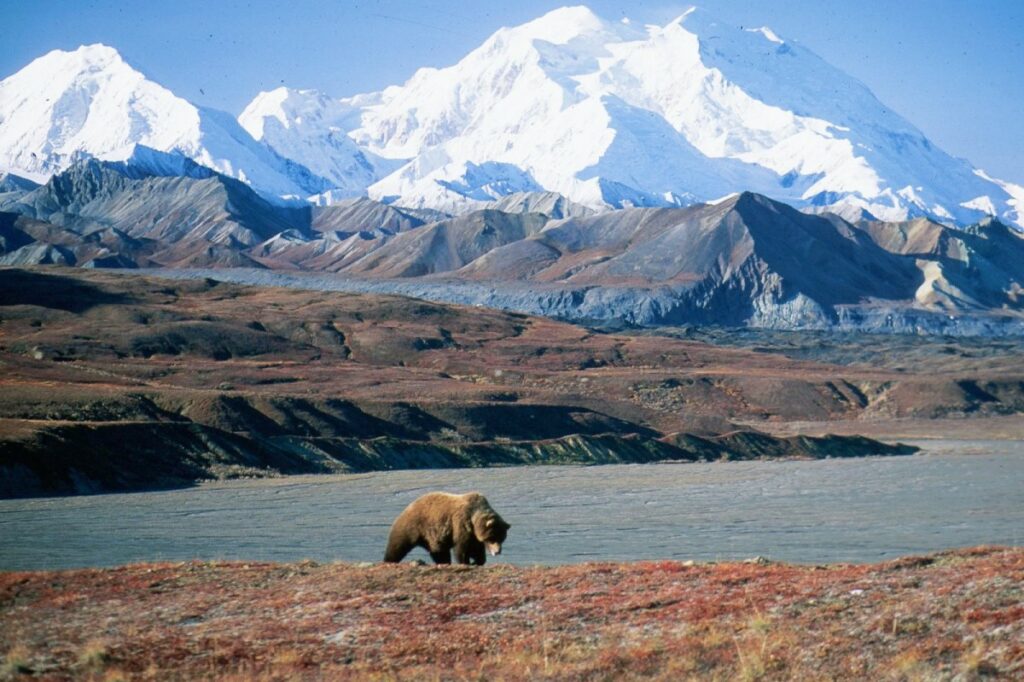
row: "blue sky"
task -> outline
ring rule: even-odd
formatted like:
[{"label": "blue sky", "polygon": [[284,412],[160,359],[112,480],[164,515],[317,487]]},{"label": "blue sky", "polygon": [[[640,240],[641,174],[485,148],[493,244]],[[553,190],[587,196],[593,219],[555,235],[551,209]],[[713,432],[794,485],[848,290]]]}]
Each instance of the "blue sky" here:
[{"label": "blue sky", "polygon": [[[325,0],[270,2],[227,0],[179,0],[175,2],[95,0],[0,0],[0,76],[7,76],[51,49],[101,41],[118,48],[130,63],[186,99],[238,113],[257,92],[283,85],[316,88],[340,97],[405,81],[418,67],[451,65],[502,25],[520,24],[568,2],[533,0],[474,2],[455,0],[329,2]],[[796,40],[867,84],[881,100],[924,131],[938,145],[1005,179],[1024,184],[1024,0],[905,0],[895,3],[890,0],[704,0],[696,3],[727,21],[746,26],[768,25],[784,38]],[[590,1],[587,5],[609,20],[627,16],[636,23],[666,23],[691,3]]]}]

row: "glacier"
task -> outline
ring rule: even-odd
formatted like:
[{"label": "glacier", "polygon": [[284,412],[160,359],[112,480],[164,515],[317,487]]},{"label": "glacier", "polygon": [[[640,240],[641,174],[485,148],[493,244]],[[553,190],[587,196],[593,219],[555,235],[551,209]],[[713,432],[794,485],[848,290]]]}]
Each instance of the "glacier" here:
[{"label": "glacier", "polygon": [[346,121],[354,112],[339,101],[315,90],[297,90],[281,87],[268,92],[261,92],[246,108],[237,120],[253,138],[266,144],[282,157],[297,161],[330,184],[328,201],[365,195],[367,186],[392,173],[405,162],[401,160],[385,159],[357,146],[348,136]]}]

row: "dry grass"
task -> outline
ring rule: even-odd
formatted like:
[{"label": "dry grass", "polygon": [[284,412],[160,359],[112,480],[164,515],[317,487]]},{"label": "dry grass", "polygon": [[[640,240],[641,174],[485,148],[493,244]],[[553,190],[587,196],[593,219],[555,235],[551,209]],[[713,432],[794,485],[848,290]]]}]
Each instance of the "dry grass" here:
[{"label": "dry grass", "polygon": [[110,660],[111,656],[109,643],[103,639],[93,639],[86,642],[80,650],[76,664],[76,668],[82,671],[95,671],[103,669]]},{"label": "dry grass", "polygon": [[710,679],[733,680],[843,679],[855,680],[1022,679],[1024,670],[1024,549],[979,548],[867,566],[808,567],[779,564],[688,564],[669,562],[575,565],[547,568],[490,567],[481,569],[302,563],[292,564],[201,562],[128,566],[110,569],[0,574],[0,650],[7,650],[2,671],[7,678],[31,675],[53,680],[182,679],[274,680],[297,679],[482,679],[495,680]]},{"label": "dry grass", "polygon": [[15,644],[9,648],[3,658],[2,664],[0,664],[0,678],[5,679],[9,679],[14,678],[22,674],[30,673],[32,671],[30,655],[32,654],[26,646],[19,644]]}]

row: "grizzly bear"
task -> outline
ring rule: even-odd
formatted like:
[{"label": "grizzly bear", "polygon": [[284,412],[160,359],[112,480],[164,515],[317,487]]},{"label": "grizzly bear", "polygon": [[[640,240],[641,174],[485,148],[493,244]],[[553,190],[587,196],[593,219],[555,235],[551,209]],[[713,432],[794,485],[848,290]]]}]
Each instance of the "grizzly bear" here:
[{"label": "grizzly bear", "polygon": [[450,564],[452,548],[457,563],[485,565],[487,552],[498,555],[510,527],[490,505],[485,497],[478,493],[456,494],[434,492],[422,496],[410,504],[397,518],[391,528],[384,561],[398,563],[416,546],[426,549],[436,564]]}]

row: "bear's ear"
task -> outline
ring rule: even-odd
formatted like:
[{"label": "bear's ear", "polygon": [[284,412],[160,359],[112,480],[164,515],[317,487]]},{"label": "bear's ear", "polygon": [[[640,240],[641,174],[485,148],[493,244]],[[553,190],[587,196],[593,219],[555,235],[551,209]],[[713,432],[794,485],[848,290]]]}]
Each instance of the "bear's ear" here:
[{"label": "bear's ear", "polygon": [[495,521],[494,517],[489,517],[491,518],[488,518],[485,524],[486,527],[489,528],[493,526]]}]

